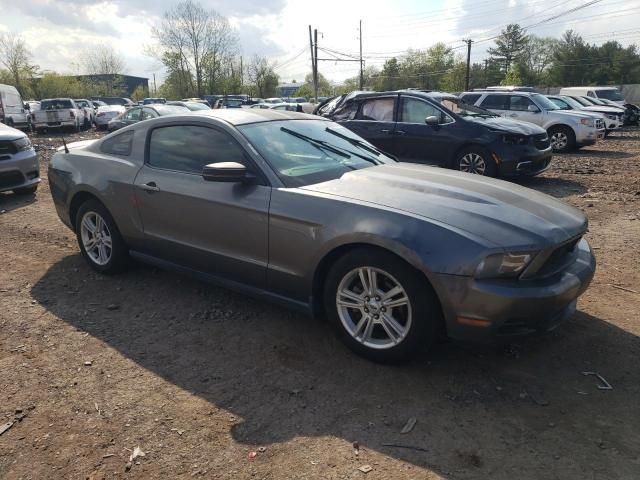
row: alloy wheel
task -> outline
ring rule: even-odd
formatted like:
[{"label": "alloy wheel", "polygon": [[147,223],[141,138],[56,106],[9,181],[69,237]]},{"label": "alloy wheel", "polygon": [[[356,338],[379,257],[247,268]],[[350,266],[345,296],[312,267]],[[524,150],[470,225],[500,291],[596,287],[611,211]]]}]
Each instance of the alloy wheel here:
[{"label": "alloy wheel", "polygon": [[566,133],[562,132],[554,132],[551,136],[551,144],[554,150],[561,150],[567,147],[569,141]]},{"label": "alloy wheel", "polygon": [[484,175],[487,167],[484,158],[480,155],[476,153],[471,152],[466,154],[460,159],[459,166],[459,170],[463,172],[472,173],[482,175]]},{"label": "alloy wheel", "polygon": [[96,212],[90,211],[83,216],[81,223],[81,237],[83,245],[88,257],[97,265],[104,266],[110,261],[112,253],[112,236],[106,223],[102,217]]},{"label": "alloy wheel", "polygon": [[382,350],[394,347],[404,340],[410,330],[412,321],[412,311],[410,299],[404,287],[392,275],[378,268],[366,266],[354,269],[345,275],[339,284],[336,295],[336,304],[338,314],[343,326],[352,338],[369,348]]}]

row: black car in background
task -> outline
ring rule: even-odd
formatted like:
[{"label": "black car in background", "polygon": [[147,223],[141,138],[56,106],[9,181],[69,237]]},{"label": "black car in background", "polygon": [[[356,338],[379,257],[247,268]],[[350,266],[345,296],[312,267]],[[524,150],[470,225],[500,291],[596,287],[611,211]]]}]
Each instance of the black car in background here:
[{"label": "black car in background", "polygon": [[489,176],[535,175],[548,168],[552,158],[552,149],[546,131],[537,125],[506,119],[481,108],[465,104],[459,97],[446,93],[411,90],[388,92],[355,92],[329,100],[316,109],[316,114],[332,119],[364,138],[380,149],[395,156],[399,161],[432,164],[472,173]]}]

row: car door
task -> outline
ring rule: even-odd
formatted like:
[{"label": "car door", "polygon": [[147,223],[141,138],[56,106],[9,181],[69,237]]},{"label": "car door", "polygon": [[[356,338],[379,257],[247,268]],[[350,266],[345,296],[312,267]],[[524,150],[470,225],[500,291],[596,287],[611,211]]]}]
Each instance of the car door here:
[{"label": "car door", "polygon": [[[263,288],[266,277],[268,242],[268,212],[271,190],[244,150],[228,132],[193,122],[154,127],[148,134],[144,165],[135,179],[135,196],[143,225],[146,252],[158,258],[221,278]],[[205,181],[201,174],[203,167],[208,164],[229,161],[243,163],[258,175],[258,180],[250,184]]]},{"label": "car door", "polygon": [[[459,143],[452,138],[453,118],[442,110],[424,99],[407,95],[401,95],[397,123],[395,133],[396,139],[395,154],[400,161],[441,165],[446,164],[452,153],[455,145]],[[438,117],[439,125],[428,125],[425,120],[433,116]]]},{"label": "car door", "polygon": [[529,97],[520,95],[509,95],[509,112],[507,117],[513,119],[527,122],[537,124],[541,123],[541,110]]},{"label": "car door", "polygon": [[480,101],[479,106],[495,113],[500,116],[507,117],[509,113],[509,95],[493,94],[488,94]]},{"label": "car door", "polygon": [[396,127],[396,117],[398,98],[398,94],[387,96],[363,99],[353,104],[356,109],[353,119],[344,120],[339,122],[383,151],[395,155],[396,141],[394,134]]}]

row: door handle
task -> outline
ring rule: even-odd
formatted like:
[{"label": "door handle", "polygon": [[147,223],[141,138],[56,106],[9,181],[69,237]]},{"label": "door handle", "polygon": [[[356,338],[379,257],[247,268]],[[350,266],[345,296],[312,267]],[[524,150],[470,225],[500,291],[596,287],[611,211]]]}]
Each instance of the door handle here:
[{"label": "door handle", "polygon": [[141,189],[142,189],[149,192],[156,192],[160,191],[160,190],[159,186],[158,188],[155,182],[147,182],[149,183],[139,185]]},{"label": "door handle", "polygon": [[396,129],[395,134],[401,136],[406,134],[406,132],[401,130],[397,130]]},{"label": "door handle", "polygon": [[389,129],[383,129],[382,128],[381,133],[390,134],[391,132],[391,130]]}]

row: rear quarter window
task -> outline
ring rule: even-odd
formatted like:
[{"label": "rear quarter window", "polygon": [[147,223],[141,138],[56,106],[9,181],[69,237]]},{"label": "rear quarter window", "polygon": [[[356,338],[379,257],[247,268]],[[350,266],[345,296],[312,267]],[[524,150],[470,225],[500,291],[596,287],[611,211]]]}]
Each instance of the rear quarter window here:
[{"label": "rear quarter window", "polygon": [[462,101],[467,104],[470,105],[475,105],[475,103],[481,96],[481,94],[469,94],[461,97]]},{"label": "rear quarter window", "polygon": [[101,145],[100,149],[103,153],[122,156],[130,156],[132,149],[133,131],[127,131],[104,140]]}]

